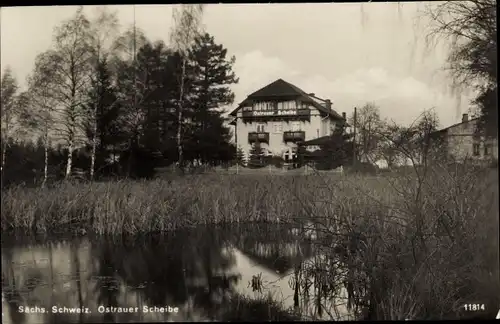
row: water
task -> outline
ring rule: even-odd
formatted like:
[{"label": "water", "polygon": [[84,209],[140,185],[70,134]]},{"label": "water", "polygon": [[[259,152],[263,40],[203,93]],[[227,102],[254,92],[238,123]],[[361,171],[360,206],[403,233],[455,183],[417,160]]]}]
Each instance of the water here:
[{"label": "water", "polygon": [[318,258],[318,253],[312,241],[296,230],[286,226],[254,225],[241,225],[236,227],[226,228],[205,227],[170,233],[161,237],[118,239],[92,237],[46,242],[30,242],[26,239],[9,240],[4,237],[2,247],[2,301],[3,323],[44,323],[162,321],[250,320],[285,320],[295,316],[305,319],[346,319],[348,315],[343,299],[322,300],[322,309],[318,312],[315,285],[306,293],[304,288],[296,292],[294,282],[298,274],[297,269]]}]

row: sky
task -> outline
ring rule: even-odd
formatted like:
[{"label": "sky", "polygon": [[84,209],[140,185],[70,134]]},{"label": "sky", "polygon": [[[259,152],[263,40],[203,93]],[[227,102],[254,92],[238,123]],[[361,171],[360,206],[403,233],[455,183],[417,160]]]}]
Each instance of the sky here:
[{"label": "sky", "polygon": [[[451,91],[451,80],[445,71],[448,46],[445,40],[431,46],[426,46],[425,37],[428,25],[421,14],[426,2],[404,3],[391,2],[385,3],[271,4],[214,4],[206,5],[203,17],[203,28],[214,37],[217,43],[223,44],[237,60],[233,68],[240,82],[232,87],[235,94],[235,103],[229,110],[245,99],[247,95],[280,78],[297,86],[307,92],[332,101],[334,110],[350,115],[355,107],[360,107],[369,102],[378,105],[382,116],[399,124],[411,124],[424,110],[433,109],[439,118],[441,126],[446,127],[460,121],[462,113],[468,113],[472,91]],[[34,65],[35,56],[51,47],[53,29],[64,20],[73,17],[77,6],[47,6],[43,7],[19,7],[1,8],[1,69],[10,65],[22,88]],[[136,24],[151,41],[164,40],[167,44],[172,23],[172,5],[136,5],[135,10]],[[133,6],[109,6],[117,13],[123,29],[132,25],[134,18]],[[85,12],[91,17],[94,11],[92,7],[86,5]]]}]

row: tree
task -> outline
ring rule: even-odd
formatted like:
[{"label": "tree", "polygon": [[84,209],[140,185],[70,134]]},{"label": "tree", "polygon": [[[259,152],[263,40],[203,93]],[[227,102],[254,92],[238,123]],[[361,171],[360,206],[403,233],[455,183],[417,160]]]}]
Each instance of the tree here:
[{"label": "tree", "polygon": [[430,4],[424,14],[431,20],[431,27],[428,34],[428,41],[434,40],[440,37],[450,41],[451,49],[448,59],[448,68],[456,85],[464,87],[475,87],[478,91],[478,95],[474,101],[480,112],[480,119],[479,128],[489,137],[497,137],[498,132],[497,89],[497,5],[495,0],[472,0],[468,1],[447,1],[443,3]]},{"label": "tree", "polygon": [[54,48],[40,55],[37,60],[38,66],[37,72],[45,75],[39,78],[47,82],[48,95],[55,101],[56,113],[55,120],[57,133],[65,142],[68,151],[66,165],[65,178],[70,177],[72,169],[73,153],[81,138],[81,128],[83,117],[83,108],[88,88],[91,53],[89,41],[90,37],[90,26],[89,22],[83,13],[83,9],[80,7],[73,18],[65,21],[55,30],[54,41]]},{"label": "tree", "polygon": [[421,164],[427,165],[428,159],[430,153],[432,141],[431,135],[438,130],[439,124],[439,120],[437,115],[434,110],[425,110],[421,115],[413,127],[415,144],[414,152],[416,155],[416,161]]},{"label": "tree", "polygon": [[182,127],[183,121],[183,113],[185,101],[185,91],[186,65],[188,58],[188,52],[194,40],[199,33],[199,29],[204,6],[201,3],[196,5],[181,5],[180,11],[175,8],[174,7],[173,14],[174,25],[171,33],[171,40],[174,50],[179,53],[182,60],[181,65],[182,69],[179,80],[179,98],[177,104],[177,116],[178,120],[177,127],[176,141],[178,152],[178,165],[182,170],[183,164]]},{"label": "tree", "polygon": [[378,155],[386,162],[389,169],[393,167],[399,159],[400,153],[398,150],[399,143],[399,139],[402,131],[402,128],[398,125],[385,122],[380,134],[381,138],[378,147]]},{"label": "tree", "polygon": [[353,147],[352,134],[345,133],[345,127],[337,127],[334,131],[327,139],[324,143],[320,145],[319,160],[317,166],[321,169],[334,169],[340,166],[348,164],[352,161],[353,151]]},{"label": "tree", "polygon": [[23,116],[20,118],[22,126],[31,130],[41,141],[44,151],[44,167],[42,187],[46,184],[48,178],[49,156],[49,152],[50,144],[55,122],[57,100],[51,96],[50,88],[51,84],[50,80],[51,74],[45,71],[46,66],[43,60],[45,56],[41,55],[36,58],[34,71],[28,78],[27,105],[28,109],[23,109]]},{"label": "tree", "polygon": [[250,167],[259,168],[264,166],[264,151],[260,144],[260,142],[255,142],[252,147],[249,153],[249,157],[248,166]]},{"label": "tree", "polygon": [[[140,62],[145,65],[150,72],[149,79],[151,92],[144,103],[144,107],[146,115],[144,131],[144,145],[149,151],[154,152],[162,157],[164,162],[168,163],[177,161],[177,150],[176,139],[178,119],[177,116],[177,101],[179,97],[179,89],[177,80],[181,73],[181,58],[179,54],[171,51],[161,41],[143,50]],[[185,124],[185,120],[181,121]]]},{"label": "tree", "polygon": [[356,112],[356,120],[354,120],[354,116],[351,116],[350,124],[356,127],[356,145],[357,149],[356,152],[359,159],[364,162],[374,162],[377,158],[377,149],[380,138],[379,134],[382,128],[382,120],[381,122],[379,107],[372,103],[368,103]]},{"label": "tree", "polygon": [[110,154],[115,154],[117,149],[117,144],[125,138],[120,123],[120,116],[121,108],[118,102],[116,90],[112,83],[112,79],[107,58],[103,56],[97,66],[91,81],[87,102],[85,106],[88,116],[84,124],[85,132],[91,146],[91,157],[90,178],[93,179],[95,166],[103,167]]},{"label": "tree", "polygon": [[[90,179],[93,180],[95,167],[98,133],[98,110],[100,106],[102,116],[104,102],[109,105],[108,110],[117,103],[117,97],[110,103],[108,92],[110,88],[107,66],[107,58],[113,48],[110,43],[110,39],[114,38],[117,32],[118,22],[115,12],[109,12],[106,8],[101,7],[97,9],[95,20],[91,21],[90,43],[92,71],[90,74],[90,81],[93,87],[94,92],[89,92],[90,101],[93,105],[88,107],[85,121],[87,134],[90,135],[91,151]],[[108,97],[106,98],[99,98],[100,95]]]},{"label": "tree", "polygon": [[380,134],[381,139],[379,149],[380,155],[384,157],[389,167],[391,167],[397,162],[405,164],[409,161],[414,165],[422,164],[426,165],[430,154],[441,148],[434,139],[434,133],[438,130],[439,122],[437,115],[433,110],[426,110],[408,127],[402,126],[392,123],[386,122],[384,127]]},{"label": "tree", "polygon": [[[192,48],[190,49],[188,67],[193,79],[190,85],[192,90],[189,94],[192,109],[185,109],[186,116],[191,120],[187,132],[189,133],[190,147],[197,152],[195,158],[203,163],[220,159],[222,152],[229,150],[231,136],[229,127],[225,127],[222,107],[232,104],[234,100],[234,94],[229,86],[238,82],[232,69],[236,57],[227,58],[227,50],[221,45],[216,44],[213,36],[206,33],[197,37]],[[226,159],[230,158],[226,153]]]},{"label": "tree", "polygon": [[127,31],[115,41],[115,47],[117,50],[113,57],[113,65],[116,72],[116,83],[118,94],[118,102],[122,108],[119,122],[123,129],[123,133],[127,135],[128,139],[122,146],[127,153],[127,175],[130,175],[134,155],[138,152],[140,145],[140,140],[146,119],[146,111],[144,104],[151,93],[149,78],[150,74],[147,65],[139,63],[140,56],[138,53],[151,43],[144,36],[142,31],[137,29],[134,25],[131,29]]},{"label": "tree", "polygon": [[5,166],[8,142],[12,132],[13,124],[15,120],[17,111],[16,110],[16,105],[18,85],[16,80],[12,73],[11,69],[8,66],[3,72],[1,80],[0,105],[1,113],[2,152],[1,153],[1,175],[3,178],[3,174]]},{"label": "tree", "polygon": [[246,165],[246,158],[243,149],[240,147],[238,147],[236,151],[235,158],[235,162],[240,165],[242,166]]}]

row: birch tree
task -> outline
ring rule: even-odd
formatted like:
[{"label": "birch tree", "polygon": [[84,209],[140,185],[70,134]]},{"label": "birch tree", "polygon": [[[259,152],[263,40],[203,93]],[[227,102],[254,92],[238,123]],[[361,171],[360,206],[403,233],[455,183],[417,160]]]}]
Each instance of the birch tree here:
[{"label": "birch tree", "polygon": [[174,50],[180,54],[182,68],[179,80],[179,98],[177,104],[177,129],[176,140],[178,155],[178,166],[182,169],[184,161],[183,160],[182,130],[183,120],[183,111],[185,107],[185,94],[186,66],[189,54],[189,50],[193,44],[196,37],[200,34],[201,20],[204,8],[202,4],[197,4],[193,5],[180,5],[180,8],[173,8],[173,27],[170,36],[171,42]]},{"label": "birch tree", "polygon": [[[114,49],[111,42],[116,36],[118,29],[118,20],[115,12],[111,12],[105,7],[101,7],[96,10],[96,18],[91,22],[90,41],[92,71],[90,74],[90,83],[96,85],[98,81],[100,73],[100,66],[108,57]],[[95,168],[97,142],[99,137],[98,130],[98,107],[101,100],[97,98],[100,94],[95,92],[91,101],[92,105],[87,113],[86,120],[87,124],[90,125],[91,133],[91,162],[89,172],[90,179],[93,180],[94,176]],[[110,105],[113,105],[117,102],[114,102]],[[98,87],[93,88],[98,90]]]},{"label": "birch tree", "polygon": [[13,125],[15,110],[15,105],[16,95],[18,88],[17,82],[12,73],[11,69],[8,66],[4,71],[1,80],[1,95],[0,99],[1,117],[1,133],[2,137],[1,168],[1,175],[3,178],[3,173],[5,166],[7,150],[9,139],[11,135],[11,130]]},{"label": "birch tree", "polygon": [[34,72],[28,77],[28,90],[26,96],[27,107],[22,112],[23,114],[21,120],[22,125],[41,137],[44,150],[44,162],[42,188],[47,183],[49,162],[48,158],[49,154],[49,150],[51,143],[51,131],[55,122],[56,106],[57,102],[51,95],[51,88],[50,73],[44,71],[45,66],[43,54],[36,58]]},{"label": "birch tree", "polygon": [[45,74],[44,78],[48,83],[47,88],[49,92],[49,97],[54,100],[56,107],[56,133],[65,142],[67,149],[67,160],[65,174],[66,179],[70,177],[72,169],[73,153],[77,145],[81,143],[83,111],[82,107],[85,100],[89,77],[91,53],[90,41],[90,24],[80,7],[73,18],[65,21],[55,29],[54,42],[54,48],[42,54],[39,58],[39,72]]},{"label": "birch tree", "polygon": [[13,124],[15,120],[16,110],[16,97],[18,89],[17,81],[13,75],[11,70],[8,66],[4,71],[1,80],[0,104],[1,114],[1,138],[2,142],[1,161],[1,174],[2,178],[5,166],[7,150],[9,141],[12,134]]}]

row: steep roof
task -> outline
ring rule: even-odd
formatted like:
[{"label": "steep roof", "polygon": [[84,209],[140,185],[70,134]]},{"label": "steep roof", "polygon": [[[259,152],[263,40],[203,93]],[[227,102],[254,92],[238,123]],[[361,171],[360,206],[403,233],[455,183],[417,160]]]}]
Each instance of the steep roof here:
[{"label": "steep roof", "polygon": [[312,104],[318,110],[329,115],[333,118],[338,119],[344,119],[337,112],[322,105],[316,100],[317,98],[310,95],[296,86],[280,78],[277,80],[254,92],[247,97],[244,101],[240,103],[238,107],[229,114],[235,117],[237,111],[246,104],[254,100],[270,99],[274,99],[288,97],[293,97]]},{"label": "steep roof", "polygon": [[287,82],[282,79],[279,79],[258,90],[249,95],[247,98],[253,99],[260,98],[280,97],[291,96],[300,96],[306,93],[294,85]]}]

